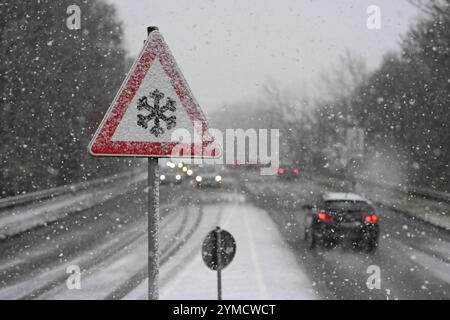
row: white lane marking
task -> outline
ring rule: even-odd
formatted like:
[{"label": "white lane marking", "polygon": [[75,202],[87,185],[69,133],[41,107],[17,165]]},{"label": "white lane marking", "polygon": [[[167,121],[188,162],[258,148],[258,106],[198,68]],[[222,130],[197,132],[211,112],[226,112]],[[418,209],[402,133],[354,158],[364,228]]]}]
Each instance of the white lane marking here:
[{"label": "white lane marking", "polygon": [[[223,224],[224,228],[225,229],[226,229],[230,226],[230,222],[235,215],[236,215],[237,211],[238,210],[233,210],[231,214],[228,215],[225,220]],[[237,207],[239,207],[238,205]]]},{"label": "white lane marking", "polygon": [[253,234],[249,225],[247,214],[248,214],[248,210],[246,210],[243,215],[244,217],[244,223],[247,233],[249,243],[250,253],[251,260],[253,265],[261,297],[262,300],[268,300],[268,293],[267,288],[263,279],[263,277],[261,269],[260,269],[255,248]]}]

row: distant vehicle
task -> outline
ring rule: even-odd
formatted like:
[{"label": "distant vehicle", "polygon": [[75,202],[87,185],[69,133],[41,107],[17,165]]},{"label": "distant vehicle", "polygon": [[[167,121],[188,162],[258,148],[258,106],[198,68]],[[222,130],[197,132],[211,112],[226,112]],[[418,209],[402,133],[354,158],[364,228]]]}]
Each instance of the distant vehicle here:
[{"label": "distant vehicle", "polygon": [[228,165],[229,168],[234,169],[240,168],[243,169],[254,170],[258,170],[262,168],[267,168],[271,166],[271,163],[262,163],[259,161],[258,161],[255,163],[251,163],[247,161],[246,161],[243,163],[238,163],[235,159],[231,165]]},{"label": "distant vehicle", "polygon": [[325,193],[318,198],[315,203],[304,205],[303,209],[307,210],[305,218],[305,233],[304,237],[310,249],[314,249],[318,242],[326,246],[334,245],[342,242],[347,241],[369,253],[374,252],[378,246],[379,226],[379,217],[375,212],[369,201],[358,195],[350,193]]},{"label": "distant vehicle", "polygon": [[182,176],[180,172],[176,169],[172,168],[163,168],[161,169],[160,170],[160,184],[164,185],[165,184],[181,184],[182,182]]},{"label": "distant vehicle", "polygon": [[299,176],[300,171],[298,166],[294,165],[280,165],[278,169],[277,174],[279,178],[288,179],[288,180],[297,179]]},{"label": "distant vehicle", "polygon": [[219,170],[214,166],[199,166],[193,169],[195,178],[195,182],[197,187],[221,187],[222,185],[222,176]]}]

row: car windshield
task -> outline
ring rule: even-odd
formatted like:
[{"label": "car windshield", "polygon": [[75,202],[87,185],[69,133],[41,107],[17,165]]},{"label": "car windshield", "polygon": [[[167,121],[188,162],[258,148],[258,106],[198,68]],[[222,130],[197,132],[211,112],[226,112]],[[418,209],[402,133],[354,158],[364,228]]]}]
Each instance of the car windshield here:
[{"label": "car windshield", "polygon": [[350,201],[344,200],[346,201],[338,200],[333,200],[329,201],[325,201],[325,209],[329,211],[351,211],[366,212],[371,211],[373,210],[370,205],[366,202],[362,201]]}]

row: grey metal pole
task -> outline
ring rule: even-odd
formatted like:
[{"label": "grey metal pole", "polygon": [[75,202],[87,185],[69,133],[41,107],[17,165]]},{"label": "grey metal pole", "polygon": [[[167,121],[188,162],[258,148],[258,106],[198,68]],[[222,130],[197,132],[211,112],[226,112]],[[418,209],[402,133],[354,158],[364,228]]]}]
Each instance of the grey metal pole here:
[{"label": "grey metal pole", "polygon": [[158,158],[148,158],[148,300],[159,300],[158,290],[159,260],[159,218],[160,220],[159,211],[159,177]]},{"label": "grey metal pole", "polygon": [[[158,300],[159,296],[158,289],[159,265],[159,221],[160,217],[159,212],[159,173],[158,158],[148,158],[148,300]],[[147,33],[149,34],[153,31],[158,30],[158,27],[147,27]]]},{"label": "grey metal pole", "polygon": [[222,283],[221,270],[218,270],[217,272],[218,280],[217,278],[218,284],[218,300],[222,300]]},{"label": "grey metal pole", "polygon": [[222,300],[222,282],[221,271],[222,265],[220,252],[221,248],[220,249],[221,241],[221,231],[220,227],[216,227],[216,252],[217,272],[217,276],[218,296],[218,300]]}]

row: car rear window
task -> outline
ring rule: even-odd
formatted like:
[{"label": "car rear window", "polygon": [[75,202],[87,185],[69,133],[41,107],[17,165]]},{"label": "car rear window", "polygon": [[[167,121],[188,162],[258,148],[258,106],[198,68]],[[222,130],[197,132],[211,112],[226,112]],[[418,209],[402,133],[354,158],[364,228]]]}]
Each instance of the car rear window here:
[{"label": "car rear window", "polygon": [[373,211],[372,207],[366,202],[362,201],[358,201],[336,200],[331,200],[325,202],[325,209],[331,211],[363,211],[361,212]]}]

